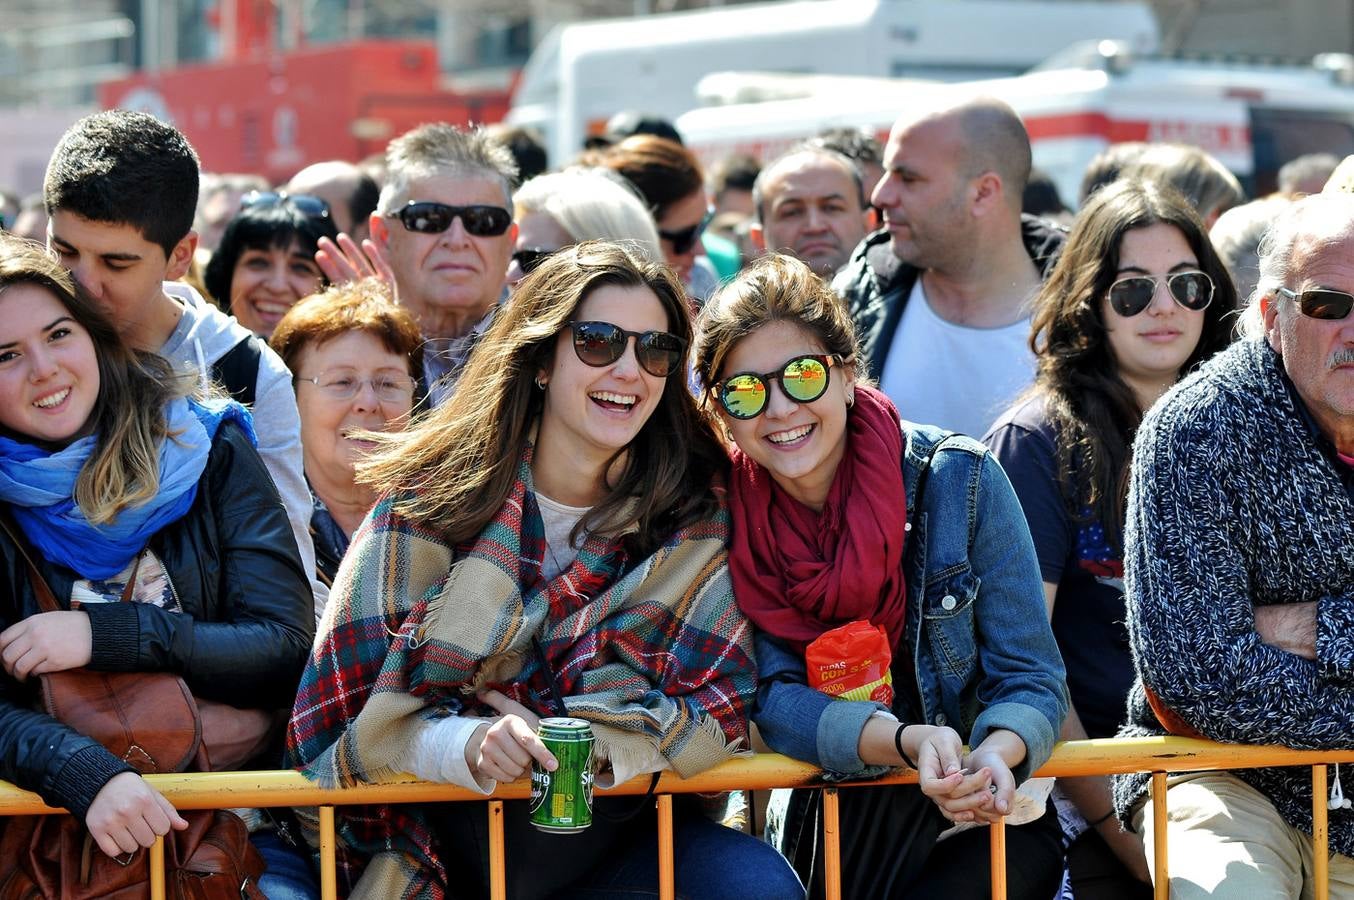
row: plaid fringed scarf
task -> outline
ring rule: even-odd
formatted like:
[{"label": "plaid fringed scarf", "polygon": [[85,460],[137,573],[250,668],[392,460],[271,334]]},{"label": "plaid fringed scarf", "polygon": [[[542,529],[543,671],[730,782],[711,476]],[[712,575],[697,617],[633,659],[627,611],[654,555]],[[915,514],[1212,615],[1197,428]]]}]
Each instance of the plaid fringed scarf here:
[{"label": "plaid fringed scarf", "polygon": [[[734,603],[727,567],[728,512],[673,533],[653,555],[632,565],[619,540],[589,535],[573,564],[547,584],[540,575],[546,540],[531,484],[528,448],[505,506],[471,544],[453,549],[434,531],[397,515],[394,497],[381,500],[359,530],[339,571],[288,730],[288,761],[325,786],[381,781],[398,774],[423,721],[467,710],[475,704],[474,691],[493,686],[543,715],[551,714],[548,684],[530,642],[538,635],[570,714],[593,722],[600,749],[613,760],[650,755],[654,746],[683,777],[703,771],[734,754],[746,733],[746,710],[757,684],[749,625]],[[418,806],[340,807],[341,862],[350,877],[366,868],[353,896],[442,898],[448,882],[428,825]]]}]

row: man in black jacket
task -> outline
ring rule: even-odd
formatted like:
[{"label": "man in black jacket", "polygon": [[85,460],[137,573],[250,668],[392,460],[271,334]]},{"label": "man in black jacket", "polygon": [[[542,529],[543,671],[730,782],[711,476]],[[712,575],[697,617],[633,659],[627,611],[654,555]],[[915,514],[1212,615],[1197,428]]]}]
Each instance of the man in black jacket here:
[{"label": "man in black jacket", "polygon": [[884,176],[873,191],[872,203],[883,212],[884,227],[865,238],[833,285],[851,307],[870,372],[907,418],[981,436],[1005,406],[1033,379],[1034,361],[1028,346],[1030,304],[1065,237],[1057,225],[1021,216],[1021,200],[1031,163],[1029,137],[1015,112],[1002,101],[979,97],[900,118],[893,128],[885,153]]}]

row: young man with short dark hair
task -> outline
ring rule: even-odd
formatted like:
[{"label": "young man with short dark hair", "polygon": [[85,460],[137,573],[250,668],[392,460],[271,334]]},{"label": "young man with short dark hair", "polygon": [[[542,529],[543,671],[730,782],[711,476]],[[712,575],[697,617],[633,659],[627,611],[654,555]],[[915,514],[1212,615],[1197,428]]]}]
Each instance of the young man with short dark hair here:
[{"label": "young man with short dark hair", "polygon": [[289,371],[272,350],[178,279],[188,271],[198,238],[191,228],[199,187],[199,158],[182,133],[149,115],[125,110],[109,110],[80,119],[63,136],[51,158],[44,183],[44,199],[49,216],[48,245],[85,290],[99,303],[131,347],[163,356],[178,368],[221,382],[238,398],[251,404],[260,452],[286,507],[303,563],[311,574],[318,615],[329,593],[315,580],[314,549],[308,526],[313,503],[303,474],[299,417]]}]

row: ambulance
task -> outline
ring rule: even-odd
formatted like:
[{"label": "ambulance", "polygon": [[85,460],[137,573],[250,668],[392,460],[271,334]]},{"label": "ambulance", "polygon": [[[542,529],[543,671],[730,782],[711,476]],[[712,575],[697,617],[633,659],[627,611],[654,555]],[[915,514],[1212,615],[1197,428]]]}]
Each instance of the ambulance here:
[{"label": "ambulance", "polygon": [[1342,156],[1354,153],[1354,56],[1325,53],[1306,63],[1208,58],[1168,58],[1139,54],[1120,41],[1104,40],[1076,44],[1022,76],[947,84],[930,81],[837,77],[797,77],[760,73],[721,73],[705,78],[698,89],[704,105],[677,118],[678,131],[708,166],[732,153],[745,153],[765,161],[826,127],[862,128],[885,141],[892,122],[912,108],[954,96],[995,96],[1013,105],[1029,131],[1035,165],[1051,175],[1066,205],[1075,207],[1080,179],[1087,163],[1108,144],[1129,141],[1170,142],[1196,145],[1213,155],[1239,177],[1251,197],[1273,191],[1279,166],[1299,155],[1322,151]]}]

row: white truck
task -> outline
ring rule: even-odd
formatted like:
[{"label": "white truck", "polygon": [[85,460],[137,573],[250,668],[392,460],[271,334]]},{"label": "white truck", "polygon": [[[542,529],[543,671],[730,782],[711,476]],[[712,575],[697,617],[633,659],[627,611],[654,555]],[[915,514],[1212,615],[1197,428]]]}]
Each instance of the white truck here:
[{"label": "white truck", "polygon": [[[1100,41],[1074,46],[1023,76],[967,82],[959,85],[889,79],[799,79],[761,74],[721,73],[702,84],[708,106],[689,111],[675,121],[688,144],[709,164],[731,153],[746,153],[764,160],[828,126],[860,127],[885,140],[892,123],[910,107],[952,94],[991,95],[1008,101],[1022,117],[1030,134],[1035,165],[1051,174],[1065,203],[1074,207],[1085,163],[1108,144],[1126,141],[1178,142],[1200,146],[1233,171],[1254,197],[1273,190],[1278,167],[1300,154],[1323,151],[1343,156],[1354,152],[1354,58],[1344,54],[1322,54],[1309,65],[1156,58],[1134,54],[1120,42]],[[731,102],[758,95],[769,98],[761,102]]]},{"label": "white truck", "polygon": [[920,77],[952,81],[1017,74],[1078,40],[1115,38],[1142,53],[1157,48],[1158,23],[1146,2],[1088,2],[1084,0],[790,0],[558,26],[545,37],[524,68],[507,121],[535,127],[545,135],[553,164],[562,165],[578,153],[586,136],[599,133],[612,114],[627,109],[673,118],[697,105],[696,84],[706,74],[732,69],[787,73],[822,73],[882,77]]}]

